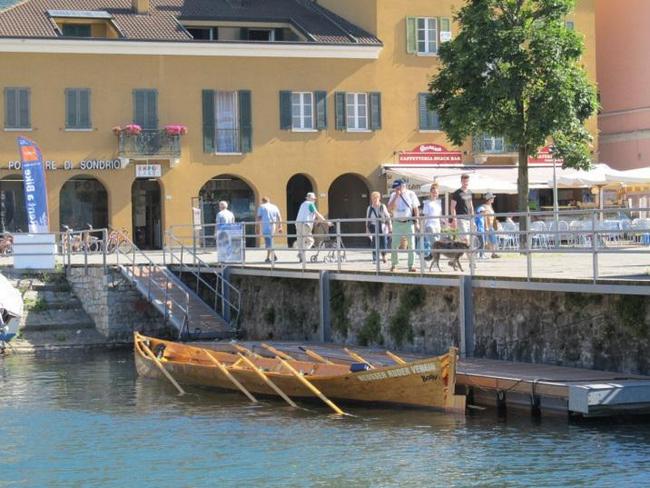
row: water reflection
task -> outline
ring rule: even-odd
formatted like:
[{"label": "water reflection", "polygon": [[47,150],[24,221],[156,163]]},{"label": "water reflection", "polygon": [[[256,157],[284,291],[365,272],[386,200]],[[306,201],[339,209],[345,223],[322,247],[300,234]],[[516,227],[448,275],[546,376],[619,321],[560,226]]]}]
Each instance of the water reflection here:
[{"label": "water reflection", "polygon": [[272,398],[254,406],[237,393],[193,388],[182,398],[168,384],[136,377],[130,352],[105,354],[61,355],[43,358],[11,357],[0,360],[1,395],[0,462],[3,468],[0,485],[21,486],[249,486],[492,486],[595,486],[647,484],[650,477],[650,424],[641,422],[621,423],[611,421],[576,425],[564,421],[536,423],[526,416],[510,415],[500,422],[493,411],[462,417],[415,410],[390,410],[348,407],[355,417],[335,418],[319,403],[305,404],[307,409],[295,410]]}]

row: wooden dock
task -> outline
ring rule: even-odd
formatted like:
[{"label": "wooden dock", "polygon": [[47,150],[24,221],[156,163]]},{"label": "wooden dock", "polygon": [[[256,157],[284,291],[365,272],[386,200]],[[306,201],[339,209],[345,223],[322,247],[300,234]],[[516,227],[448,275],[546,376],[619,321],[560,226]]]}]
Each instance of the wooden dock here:
[{"label": "wooden dock", "polygon": [[[457,370],[457,393],[467,395],[467,402],[470,408],[494,408],[502,415],[511,409],[528,410],[534,416],[556,416],[601,417],[627,415],[650,414],[650,376],[634,375],[549,365],[502,361],[476,358],[469,358],[460,360]],[[306,347],[328,359],[344,362],[356,362],[337,345],[325,344],[282,342],[272,342],[272,346],[299,359],[308,359],[300,346]],[[352,348],[373,365],[390,365],[395,364],[383,350],[358,347]],[[270,355],[260,342],[249,341],[241,343],[260,355]],[[421,359],[424,355],[406,354],[399,353],[406,360]],[[204,344],[214,346],[215,343]]]}]

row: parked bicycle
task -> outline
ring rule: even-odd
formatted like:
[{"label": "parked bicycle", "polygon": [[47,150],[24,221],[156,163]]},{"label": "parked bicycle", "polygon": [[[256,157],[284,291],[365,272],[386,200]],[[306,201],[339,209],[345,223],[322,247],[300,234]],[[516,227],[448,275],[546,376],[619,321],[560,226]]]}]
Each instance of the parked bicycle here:
[{"label": "parked bicycle", "polygon": [[13,252],[13,235],[8,233],[3,235],[0,239],[0,256],[10,256]]},{"label": "parked bicycle", "polygon": [[63,225],[65,232],[62,236],[62,249],[64,253],[67,252],[75,253],[79,252],[94,253],[101,251],[101,239],[92,235],[93,229],[92,224],[87,224],[88,230],[76,232],[70,227],[66,225]]},{"label": "parked bicycle", "polygon": [[109,233],[106,244],[106,252],[110,254],[111,253],[119,252],[123,254],[127,254],[133,251],[133,245],[128,237],[128,232],[124,227],[120,231],[116,230],[113,230]]}]

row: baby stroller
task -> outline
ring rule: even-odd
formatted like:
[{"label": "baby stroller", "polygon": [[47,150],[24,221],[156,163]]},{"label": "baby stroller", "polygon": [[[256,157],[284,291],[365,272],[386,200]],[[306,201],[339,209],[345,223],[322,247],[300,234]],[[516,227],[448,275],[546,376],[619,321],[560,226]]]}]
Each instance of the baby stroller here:
[{"label": "baby stroller", "polygon": [[323,263],[336,263],[340,258],[340,262],[345,262],[346,258],[345,247],[341,241],[340,246],[337,250],[337,245],[336,236],[330,233],[330,228],[327,222],[319,221],[314,223],[312,231],[312,236],[314,240],[314,248],[316,252],[310,259],[311,263],[316,263],[322,250],[324,255],[322,259]]}]

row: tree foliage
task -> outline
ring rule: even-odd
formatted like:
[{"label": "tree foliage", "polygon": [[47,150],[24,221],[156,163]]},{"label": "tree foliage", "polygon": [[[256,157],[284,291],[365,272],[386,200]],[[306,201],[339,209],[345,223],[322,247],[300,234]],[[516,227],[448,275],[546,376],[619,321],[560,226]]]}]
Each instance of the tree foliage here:
[{"label": "tree foliage", "polygon": [[519,194],[520,210],[526,210],[528,194],[527,164],[529,155],[534,154],[552,138],[557,156],[563,159],[566,166],[585,169],[590,167],[590,135],[584,126],[584,121],[594,114],[597,107],[596,89],[588,78],[581,61],[584,46],[582,36],[566,26],[565,19],[575,6],[575,0],[468,0],[455,16],[460,32],[453,40],[442,44],[439,50],[441,69],[430,83],[429,107],[439,113],[442,128],[454,144],[461,145],[467,137],[485,133],[503,137],[519,147]]}]

